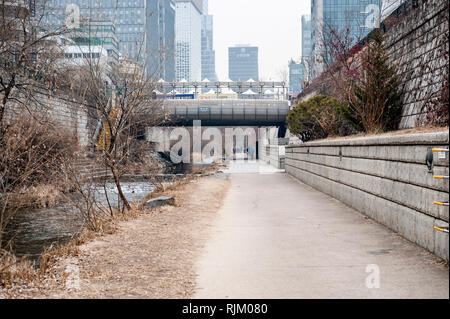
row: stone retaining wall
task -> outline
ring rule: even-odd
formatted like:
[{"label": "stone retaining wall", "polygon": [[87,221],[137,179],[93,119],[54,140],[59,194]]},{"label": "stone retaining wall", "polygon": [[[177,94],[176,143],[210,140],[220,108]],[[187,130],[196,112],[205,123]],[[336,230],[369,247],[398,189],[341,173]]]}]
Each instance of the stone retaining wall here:
[{"label": "stone retaining wall", "polygon": [[[386,32],[386,42],[390,63],[396,66],[397,71],[404,86],[403,107],[402,119],[399,128],[408,128],[417,126],[416,120],[423,115],[426,104],[435,93],[440,92],[446,74],[448,78],[448,55],[449,46],[448,39],[449,35],[448,0],[430,0],[413,11],[407,17],[402,17],[400,22]],[[443,55],[441,51],[446,51],[447,55]]]},{"label": "stone retaining wall", "polygon": [[89,113],[86,107],[77,103],[71,101],[61,96],[51,96],[41,93],[34,93],[33,99],[17,98],[22,101],[28,100],[28,102],[23,104],[17,103],[11,107],[11,104],[6,110],[6,117],[10,119],[16,118],[30,113],[30,111],[34,113],[34,116],[40,116],[48,115],[52,122],[69,131],[79,139],[80,146],[88,146],[89,138],[93,135],[97,122]]},{"label": "stone retaining wall", "polygon": [[438,154],[434,152],[434,168],[429,172],[426,162],[426,154],[432,147],[443,147],[448,148],[449,138],[448,132],[430,133],[335,140],[306,143],[299,145],[286,147],[286,172],[307,184],[341,201],[439,256],[448,260],[449,254],[449,242],[448,233],[442,233],[433,229],[434,226],[448,227],[449,217],[448,207],[434,205],[434,201],[449,201],[449,187],[448,180],[433,179],[434,175],[449,175],[448,162],[449,164],[448,152],[444,159],[440,159]]},{"label": "stone retaining wall", "polygon": [[[274,143],[270,143],[270,141],[266,139],[261,139],[258,146],[259,148],[258,153],[260,161],[261,160],[276,168],[281,169],[285,169],[285,145],[279,145]],[[277,140],[279,139],[274,139]]]}]

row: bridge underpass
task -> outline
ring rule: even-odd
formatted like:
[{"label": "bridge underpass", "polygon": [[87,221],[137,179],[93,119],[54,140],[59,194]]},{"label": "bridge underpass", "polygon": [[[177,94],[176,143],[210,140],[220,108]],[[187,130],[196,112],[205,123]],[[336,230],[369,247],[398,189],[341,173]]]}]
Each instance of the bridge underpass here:
[{"label": "bridge underpass", "polygon": [[[194,140],[197,136],[201,141],[198,148],[203,151],[208,144],[220,138],[219,142],[221,149],[221,154],[215,159],[234,159],[238,158],[251,159],[251,154],[248,148],[253,146],[254,150],[254,159],[260,158],[260,145],[267,144],[269,139],[274,139],[280,131],[280,127],[252,126],[204,126],[202,121],[198,135],[194,132],[194,128],[191,121],[190,125],[184,126],[182,128],[186,133],[188,140],[190,162],[193,162],[194,146]],[[168,126],[166,127],[148,127],[146,131],[146,140],[153,143],[156,151],[160,153],[166,158],[170,158],[170,152],[174,146],[180,142],[183,137],[174,134],[178,134],[181,127]],[[221,136],[219,137],[208,135],[212,128]],[[230,142],[235,149],[231,151],[225,147],[230,147]],[[245,135],[241,141],[238,136],[241,134]],[[255,141],[252,140],[251,135],[255,135]],[[178,156],[183,156],[180,152]]]},{"label": "bridge underpass", "polygon": [[260,127],[267,126],[273,126],[281,128],[279,135],[284,138],[286,117],[289,110],[289,101],[267,100],[221,99],[217,100],[177,100],[164,100],[162,107],[164,113],[171,116],[170,126],[191,126],[194,120],[200,120],[203,126],[227,126],[231,127],[242,126],[256,126]]},{"label": "bridge underpass", "polygon": [[[222,154],[226,154],[226,134],[227,129],[241,129],[247,132],[250,130],[254,132],[256,136],[255,154],[258,158],[259,144],[266,141],[269,138],[284,138],[286,131],[286,126],[285,122],[289,107],[289,101],[267,100],[244,100],[240,99],[234,100],[194,100],[190,99],[182,100],[171,99],[162,101],[161,112],[171,119],[160,126],[148,127],[146,131],[146,139],[156,144],[157,150],[168,155],[172,146],[178,142],[178,140],[171,140],[170,135],[173,130],[178,127],[185,127],[190,137],[190,144],[192,147],[194,135],[193,132],[194,123],[201,124],[201,134],[211,128],[217,128],[222,136]],[[201,150],[210,141],[204,138],[201,143]],[[247,149],[248,143],[246,138],[244,149]],[[262,135],[262,131],[267,132]]]}]

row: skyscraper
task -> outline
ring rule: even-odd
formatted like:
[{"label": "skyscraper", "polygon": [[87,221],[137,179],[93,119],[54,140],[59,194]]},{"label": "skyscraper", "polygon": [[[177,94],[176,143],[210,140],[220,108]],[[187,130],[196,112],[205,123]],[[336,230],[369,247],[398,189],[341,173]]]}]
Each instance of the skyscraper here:
[{"label": "skyscraper", "polygon": [[179,81],[183,80],[190,81],[201,81],[202,70],[202,43],[201,39],[202,23],[202,13],[203,5],[202,0],[174,0],[176,9],[175,28],[176,62],[176,80]]},{"label": "skyscraper", "polygon": [[89,0],[51,0],[47,7],[52,9],[46,13],[46,19],[49,24],[55,26],[60,26],[64,24],[68,16],[77,12],[68,10],[75,5],[79,8],[80,18],[92,18],[104,20],[109,19],[115,26],[115,32],[119,41],[119,48],[121,55],[146,65],[146,73],[155,77],[162,75],[169,81],[173,75],[175,57],[174,34],[174,6],[172,0],[139,0],[119,1],[111,0],[107,1]]},{"label": "skyscraper", "polygon": [[255,81],[259,80],[258,48],[259,47],[253,47],[246,45],[237,45],[234,47],[229,47],[228,51],[229,59],[229,77],[232,81],[243,82],[251,79]]},{"label": "skyscraper", "polygon": [[212,82],[217,81],[217,77],[215,69],[215,52],[213,48],[213,16],[208,14],[208,0],[203,0],[202,30],[202,39],[201,37],[202,45],[202,80],[206,78]]},{"label": "skyscraper", "polygon": [[291,60],[289,64],[289,93],[294,96],[301,92],[301,91],[303,87],[306,75],[305,72],[305,68],[303,63],[297,63],[293,60]]},{"label": "skyscraper", "polygon": [[380,0],[311,0],[311,15],[312,31],[311,36],[312,40],[313,70],[314,76],[317,76],[324,71],[325,68],[323,59],[325,50],[324,47],[328,41],[332,29],[338,33],[345,31],[348,27],[351,36],[356,44],[357,39],[361,39],[369,33],[374,27],[373,23],[374,19],[372,19],[375,12],[374,5],[379,10]]},{"label": "skyscraper", "polygon": [[301,44],[302,52],[302,56],[306,57],[310,57],[312,53],[312,42],[311,35],[312,31],[311,20],[311,16],[309,15],[302,15],[301,20],[301,29],[302,39]]},{"label": "skyscraper", "polygon": [[150,0],[148,4],[147,12],[150,12],[150,16],[147,16],[147,28],[152,34],[147,36],[146,53],[150,57],[149,64],[147,69],[149,74],[154,74],[154,78],[163,79],[166,81],[175,81],[175,6],[172,0]]}]

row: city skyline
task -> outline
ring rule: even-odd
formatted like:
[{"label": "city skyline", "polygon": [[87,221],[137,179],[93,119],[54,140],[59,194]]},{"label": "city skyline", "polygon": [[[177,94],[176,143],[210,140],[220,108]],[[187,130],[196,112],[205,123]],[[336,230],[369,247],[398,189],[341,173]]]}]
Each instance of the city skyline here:
[{"label": "city skyline", "polygon": [[[178,6],[184,3],[192,3],[192,7],[200,11],[202,27],[200,45],[202,66],[198,67],[198,31],[197,25],[191,33],[189,41],[195,41],[193,56],[195,60],[186,73],[179,60],[177,67],[177,79],[190,78],[190,73],[197,73],[192,79],[202,80],[206,77],[216,78],[220,80],[228,78],[228,48],[241,43],[259,47],[259,75],[262,80],[278,80],[287,81],[287,75],[288,64],[291,59],[298,61],[304,53],[302,17],[311,15],[311,1],[305,1],[283,0],[281,5],[274,7],[270,1],[266,0],[258,1],[257,7],[254,0],[238,4],[237,0],[210,0],[211,5],[205,0],[188,1],[184,0],[175,0],[174,5]],[[147,27],[160,29],[162,24],[167,24],[161,29],[166,38],[170,32],[167,26],[176,19],[175,12],[170,13],[166,22],[167,10],[162,9],[164,15],[157,14],[146,23]],[[125,30],[116,20],[118,37],[121,41],[122,53],[126,52],[133,57],[137,53],[132,50],[133,45],[129,42],[130,36],[124,37],[122,33],[130,30]],[[178,51],[177,57],[187,50],[180,48],[181,42],[177,50],[164,39],[164,45],[166,57],[161,57],[160,62],[171,60],[170,56],[174,60],[174,52]],[[175,62],[169,63],[168,72],[163,68],[160,76],[170,81],[175,76],[169,71],[175,69]],[[160,48],[156,48],[156,40],[148,36],[147,52],[162,51]],[[194,26],[186,27],[179,27],[178,37],[188,29]],[[391,0],[387,6],[392,7],[403,0]],[[160,2],[165,4],[174,0],[164,1],[160,0],[150,1],[145,2],[155,4]],[[154,7],[146,10],[153,12],[159,10]],[[175,37],[175,29],[172,34],[167,37]],[[70,0],[63,2],[78,3]],[[156,17],[163,20],[156,22]],[[141,32],[138,25],[137,34]],[[207,65],[209,71],[203,70]],[[137,18],[136,23],[143,19]],[[156,58],[151,62],[158,62]],[[214,28],[212,20],[214,16]],[[191,18],[189,23],[193,24]],[[155,43],[150,45],[150,41]]]},{"label": "city skyline", "polygon": [[273,1],[263,0],[250,0],[246,1],[230,0],[209,0],[209,14],[214,15],[214,47],[216,54],[216,72],[219,79],[223,80],[228,77],[228,48],[240,44],[246,44],[259,47],[259,77],[263,80],[287,80],[288,64],[291,59],[299,60],[301,53],[301,15],[310,14],[310,1],[283,0],[274,5]]},{"label": "city skyline", "polygon": [[[163,77],[169,81],[175,79],[175,48],[174,44],[175,38],[175,13],[172,0],[133,0],[126,3],[113,1],[93,2],[78,0],[51,0],[48,4],[48,8],[44,18],[50,26],[56,27],[64,25],[68,16],[75,19],[109,21],[113,24],[116,36],[119,43],[119,50],[122,56],[145,64],[145,68],[148,75],[157,78]],[[151,30],[158,30],[152,33]]]}]

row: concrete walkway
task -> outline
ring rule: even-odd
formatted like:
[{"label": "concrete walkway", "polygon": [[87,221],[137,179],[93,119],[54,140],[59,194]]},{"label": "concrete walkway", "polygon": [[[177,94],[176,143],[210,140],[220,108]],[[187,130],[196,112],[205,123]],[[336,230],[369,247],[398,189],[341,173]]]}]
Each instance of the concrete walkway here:
[{"label": "concrete walkway", "polygon": [[[258,164],[248,164],[248,173],[244,163],[234,163],[228,170],[232,184],[219,215],[218,222],[214,225],[210,239],[197,266],[197,292],[193,298],[449,298],[449,272],[447,267],[438,263],[438,259],[423,249],[334,199],[303,184],[284,173],[271,173],[269,169],[254,169]],[[377,268],[379,272],[379,288],[367,288],[377,284]]]}]

